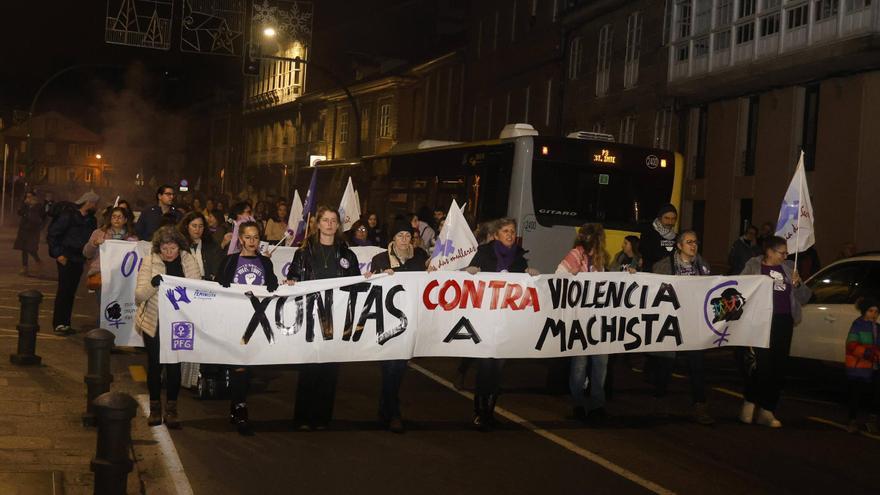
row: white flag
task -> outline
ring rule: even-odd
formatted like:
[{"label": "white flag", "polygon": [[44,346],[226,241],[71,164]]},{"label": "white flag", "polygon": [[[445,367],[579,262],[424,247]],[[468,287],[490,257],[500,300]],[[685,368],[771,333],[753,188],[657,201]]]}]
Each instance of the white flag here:
[{"label": "white flag", "polygon": [[299,226],[303,221],[303,203],[299,195],[297,190],[295,190],[294,196],[291,202],[286,235],[287,234],[286,245],[290,246],[292,244]]},{"label": "white flag", "polygon": [[786,192],[780,211],[775,234],[787,240],[787,248],[790,253],[803,252],[815,243],[814,222],[814,214],[807,185],[804,168],[804,155],[802,150],[794,176]]},{"label": "white flag", "polygon": [[478,243],[464,217],[461,209],[453,199],[440,233],[436,240],[429,265],[436,269],[451,271],[466,268],[478,249]]},{"label": "white flag", "polygon": [[339,209],[339,213],[343,231],[348,231],[355,222],[360,219],[361,214],[360,207],[352,181],[350,176],[347,185],[343,194]]}]

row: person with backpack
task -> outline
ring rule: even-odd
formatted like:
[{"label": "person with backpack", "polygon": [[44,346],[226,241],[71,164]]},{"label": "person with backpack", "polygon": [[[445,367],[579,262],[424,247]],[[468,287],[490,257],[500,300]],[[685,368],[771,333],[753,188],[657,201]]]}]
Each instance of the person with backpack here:
[{"label": "person with backpack", "polygon": [[95,214],[97,204],[100,198],[96,193],[90,191],[85,193],[78,199],[73,207],[69,206],[60,211],[49,226],[47,237],[50,257],[55,258],[58,272],[58,282],[53,314],[53,327],[56,334],[69,334],[75,332],[71,327],[71,316],[76,292],[83,272],[85,261],[83,249],[97,225]]},{"label": "person with backpack", "polygon": [[182,214],[177,210],[173,204],[175,196],[174,188],[167,184],[159,187],[156,193],[158,204],[154,205],[147,210],[142,212],[135,226],[137,236],[141,239],[151,239],[155,231],[164,225],[175,225],[180,221]]}]

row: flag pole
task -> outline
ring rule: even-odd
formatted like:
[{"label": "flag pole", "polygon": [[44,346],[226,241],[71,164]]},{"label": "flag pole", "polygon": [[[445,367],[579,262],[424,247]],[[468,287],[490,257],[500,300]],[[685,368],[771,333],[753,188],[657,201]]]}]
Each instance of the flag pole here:
[{"label": "flag pole", "polygon": [[796,227],[796,249],[794,263],[794,272],[798,273],[798,260],[800,245],[799,243],[800,231],[801,209],[803,202],[802,194],[804,189],[803,184],[805,174],[799,173],[803,163],[804,153],[802,149],[799,162],[797,167],[796,174],[799,174],[798,200],[798,205]]}]

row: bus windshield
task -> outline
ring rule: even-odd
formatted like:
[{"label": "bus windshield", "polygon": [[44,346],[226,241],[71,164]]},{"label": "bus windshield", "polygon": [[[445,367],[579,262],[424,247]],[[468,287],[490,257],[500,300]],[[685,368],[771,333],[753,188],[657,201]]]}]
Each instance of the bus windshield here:
[{"label": "bus windshield", "polygon": [[674,178],[674,154],[667,151],[604,142],[565,140],[552,140],[536,138],[532,174],[532,190],[535,213],[538,223],[544,226],[564,225],[575,226],[588,222],[600,222],[608,229],[638,231],[643,223],[650,222],[660,206],[670,201]]}]

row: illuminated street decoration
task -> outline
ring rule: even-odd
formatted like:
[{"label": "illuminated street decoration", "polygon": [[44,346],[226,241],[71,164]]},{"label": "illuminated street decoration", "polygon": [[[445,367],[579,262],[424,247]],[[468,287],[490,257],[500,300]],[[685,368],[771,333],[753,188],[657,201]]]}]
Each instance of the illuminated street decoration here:
[{"label": "illuminated street decoration", "polygon": [[105,43],[165,50],[170,50],[171,40],[171,28],[173,17],[173,0],[107,0],[107,14],[105,20]]},{"label": "illuminated street decoration", "polygon": [[182,52],[188,52],[234,56],[240,56],[243,52],[244,29],[246,24],[247,6],[246,0],[228,0],[221,2],[214,0],[183,0],[182,5],[181,37],[180,48]]},{"label": "illuminated street decoration", "polygon": [[307,47],[310,45],[312,33],[313,6],[311,2],[285,0],[255,0],[253,4],[252,27],[252,39],[257,39],[263,35],[267,28],[272,28],[274,35],[278,35],[283,41],[288,43],[297,42]]}]

